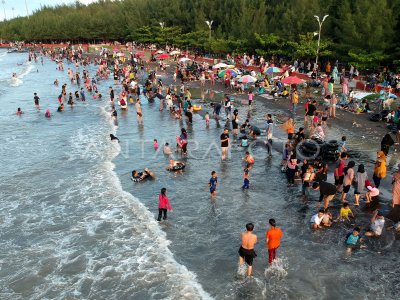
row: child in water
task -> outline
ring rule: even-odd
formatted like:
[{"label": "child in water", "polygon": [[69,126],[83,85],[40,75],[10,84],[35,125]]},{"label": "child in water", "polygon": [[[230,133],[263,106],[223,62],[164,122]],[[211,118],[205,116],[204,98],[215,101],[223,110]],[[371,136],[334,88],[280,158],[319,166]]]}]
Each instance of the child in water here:
[{"label": "child in water", "polygon": [[353,212],[351,210],[349,206],[349,203],[345,202],[344,204],[343,202],[343,206],[340,210],[340,214],[337,220],[344,221],[346,220],[350,222],[349,214],[353,219],[354,217]]},{"label": "child in water", "polygon": [[245,167],[243,176],[244,182],[242,187],[243,191],[245,189],[249,189],[250,181],[250,177],[249,170],[250,169],[246,168]]},{"label": "child in water", "polygon": [[159,145],[157,139],[154,139],[153,144],[154,150],[157,151],[159,147]]},{"label": "child in water", "polygon": [[172,211],[169,200],[166,194],[166,188],[162,188],[159,197],[159,202],[158,206],[159,212],[158,216],[157,221],[161,222],[161,218],[163,215],[163,220],[166,220],[167,218],[167,210]]},{"label": "child in water", "polygon": [[361,244],[363,241],[363,240],[360,234],[360,229],[359,227],[355,227],[352,232],[347,234],[346,236],[346,240],[347,252],[350,253],[351,253],[353,249],[362,248],[366,248],[366,246]]},{"label": "child in water", "polygon": [[217,173],[214,171],[212,171],[211,174],[212,177],[210,178],[209,183],[211,198],[212,202],[215,199],[216,189],[218,181]]},{"label": "child in water", "polygon": [[208,127],[209,126],[210,118],[209,114],[210,113],[206,112],[205,117],[206,126]]}]

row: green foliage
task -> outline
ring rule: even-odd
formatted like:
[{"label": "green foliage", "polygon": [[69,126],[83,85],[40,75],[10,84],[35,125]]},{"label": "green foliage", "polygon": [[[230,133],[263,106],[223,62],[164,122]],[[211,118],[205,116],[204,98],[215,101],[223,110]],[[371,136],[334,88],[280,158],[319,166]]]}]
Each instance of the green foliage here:
[{"label": "green foliage", "polygon": [[[219,53],[236,51],[254,53],[268,57],[284,56],[292,58],[313,59],[316,55],[317,37],[312,34],[320,29],[314,15],[322,16],[330,14],[322,26],[319,56],[342,61],[353,61],[358,67],[366,66],[370,67],[378,65],[382,58],[385,63],[400,62],[400,41],[396,38],[400,30],[400,0],[232,0],[99,0],[86,6],[78,1],[71,5],[44,6],[28,18],[22,17],[0,23],[0,38],[7,40],[94,42],[118,40],[123,41],[134,41],[142,43],[153,42],[160,44],[168,43],[181,47],[191,47]],[[209,30],[205,20],[214,20],[209,40]],[[165,24],[163,28],[159,25],[160,21]]]},{"label": "green foliage", "polygon": [[376,51],[371,53],[361,52],[356,53],[352,51],[349,51],[349,55],[353,60],[351,63],[355,65],[356,67],[361,68],[373,68],[379,66],[381,62],[385,61],[388,57],[388,55],[386,55],[382,52],[380,51]]},{"label": "green foliage", "polygon": [[[317,51],[317,46],[318,42],[316,36],[315,38],[313,32],[310,32],[304,35],[300,34],[297,42],[289,42],[293,50],[292,57],[297,58],[312,58],[316,57]],[[330,42],[326,40],[321,40],[319,50],[319,57],[330,56],[332,52],[328,50],[329,46],[330,46]]]}]

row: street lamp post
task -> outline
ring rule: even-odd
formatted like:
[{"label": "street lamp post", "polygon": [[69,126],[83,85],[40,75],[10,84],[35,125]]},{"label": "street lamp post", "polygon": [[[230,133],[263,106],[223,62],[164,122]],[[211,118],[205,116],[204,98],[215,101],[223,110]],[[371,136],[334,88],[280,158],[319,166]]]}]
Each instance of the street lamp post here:
[{"label": "street lamp post", "polygon": [[4,15],[4,21],[6,21],[6,17],[5,4],[5,0],[2,0]]},{"label": "street lamp post", "polygon": [[[159,22],[159,24],[161,27],[161,28],[162,33],[165,25],[165,22]],[[166,45],[165,45],[167,49],[167,40],[166,42]]]},{"label": "street lamp post", "polygon": [[322,20],[321,22],[319,16],[315,15],[314,16],[317,20],[319,25],[318,40],[317,46],[316,61],[316,67],[318,64],[318,60],[320,44],[321,32],[323,22],[324,22],[329,15],[325,15]]},{"label": "street lamp post", "polygon": [[214,20],[209,21],[207,20],[205,21],[209,28],[209,39],[211,39],[211,32],[213,21]]},{"label": "street lamp post", "polygon": [[27,1],[25,0],[25,4],[27,16],[28,20],[29,18],[29,14],[28,10]]}]

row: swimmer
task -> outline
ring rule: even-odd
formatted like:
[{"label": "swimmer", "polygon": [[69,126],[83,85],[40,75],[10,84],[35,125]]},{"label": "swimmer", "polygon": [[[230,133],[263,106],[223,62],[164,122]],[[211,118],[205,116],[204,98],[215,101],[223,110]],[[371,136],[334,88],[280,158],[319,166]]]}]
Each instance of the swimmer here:
[{"label": "swimmer", "polygon": [[172,155],[173,152],[170,146],[169,147],[169,143],[165,143],[164,147],[163,152],[165,155]]},{"label": "swimmer", "polygon": [[60,85],[59,84],[59,83],[58,79],[56,79],[53,84],[56,86]]},{"label": "swimmer", "polygon": [[169,160],[169,164],[167,168],[166,169],[166,170],[171,171],[179,171],[184,169],[185,168],[185,164],[182,162],[173,160]]},{"label": "swimmer", "polygon": [[48,108],[45,113],[45,117],[48,118],[52,117],[51,116],[50,110]]},{"label": "swimmer", "polygon": [[253,260],[257,255],[255,251],[254,250],[254,246],[257,242],[257,237],[253,232],[254,226],[252,223],[248,223],[247,225],[246,223],[246,232],[241,233],[241,247],[240,247],[238,252],[240,257],[239,258],[239,265],[242,266],[245,261],[248,266],[247,275],[250,276],[252,275],[252,270]]},{"label": "swimmer", "polygon": [[110,137],[111,141],[116,140],[117,140],[119,144],[120,140],[117,138],[119,137],[117,137],[112,134],[110,134]]},{"label": "swimmer", "polygon": [[18,107],[17,110],[16,115],[21,116],[23,113],[20,107]]},{"label": "swimmer", "polygon": [[154,139],[153,142],[153,146],[155,151],[157,151],[159,147],[159,145],[157,139]]},{"label": "swimmer", "polygon": [[135,170],[132,171],[132,175],[131,179],[136,182],[142,181],[147,178],[150,179],[155,177],[153,173],[147,168],[145,168],[143,172],[139,172]]}]

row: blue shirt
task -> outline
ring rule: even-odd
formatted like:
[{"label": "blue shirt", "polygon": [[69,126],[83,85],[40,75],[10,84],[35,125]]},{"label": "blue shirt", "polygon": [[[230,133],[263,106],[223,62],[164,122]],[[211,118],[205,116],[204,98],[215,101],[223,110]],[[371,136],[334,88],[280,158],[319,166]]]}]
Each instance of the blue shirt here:
[{"label": "blue shirt", "polygon": [[356,236],[351,233],[347,235],[346,244],[349,245],[353,245],[353,246],[357,245],[358,242],[361,237],[359,236],[361,235],[358,235]]},{"label": "blue shirt", "polygon": [[211,177],[209,182],[210,188],[210,190],[216,190],[217,183],[218,179],[217,177],[213,178],[215,177]]}]

